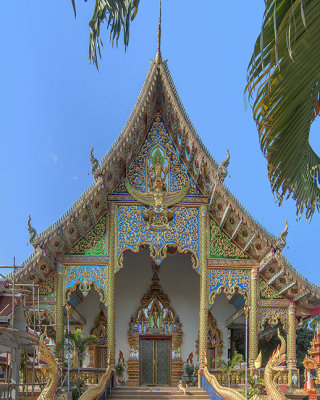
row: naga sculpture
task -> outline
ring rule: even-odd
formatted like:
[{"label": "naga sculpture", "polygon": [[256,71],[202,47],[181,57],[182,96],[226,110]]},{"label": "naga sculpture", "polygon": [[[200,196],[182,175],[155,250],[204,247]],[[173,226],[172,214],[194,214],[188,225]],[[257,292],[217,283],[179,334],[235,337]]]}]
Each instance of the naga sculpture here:
[{"label": "naga sculpture", "polygon": [[31,226],[31,217],[29,214],[28,223],[27,221],[28,226],[29,238],[29,243],[32,244],[34,243],[35,238],[37,235],[37,233],[35,229]]},{"label": "naga sculpture", "polygon": [[100,398],[104,393],[107,385],[112,378],[112,374],[114,370],[111,365],[110,360],[110,353],[109,355],[108,362],[108,366],[105,372],[101,377],[97,385],[93,386],[88,389],[80,396],[79,400],[95,400]]},{"label": "naga sculpture", "polygon": [[[280,373],[282,367],[278,365],[282,363],[286,360],[286,343],[284,338],[280,334],[279,328],[278,330],[278,337],[281,343],[270,358],[265,368],[264,375],[264,381],[266,390],[270,399],[275,400],[286,400],[286,398],[278,389],[276,385],[275,380]],[[274,377],[274,372],[277,374]]]},{"label": "naga sculpture", "polygon": [[93,152],[94,150],[93,145],[90,152],[90,161],[92,166],[91,167],[91,173],[93,174],[95,181],[101,174],[101,173],[99,165],[99,161],[95,158]]},{"label": "naga sculpture", "polygon": [[227,151],[227,156],[226,160],[222,161],[219,167],[218,171],[218,175],[220,182],[223,182],[227,176],[228,172],[228,170],[227,168],[230,162],[230,154],[228,149]]},{"label": "naga sculpture", "polygon": [[286,238],[288,234],[288,223],[286,218],[285,224],[285,228],[279,235],[279,237],[276,242],[276,249],[280,251],[281,252],[286,245]]},{"label": "naga sculpture", "polygon": [[44,340],[47,333],[46,328],[45,331],[40,337],[39,344],[39,359],[45,361],[48,365],[47,369],[49,376],[49,380],[37,400],[53,400],[55,397],[58,385],[59,373],[58,366],[55,358],[48,348],[45,345]]},{"label": "naga sculpture", "polygon": [[246,400],[246,399],[240,392],[235,389],[230,388],[220,385],[216,377],[212,374],[210,374],[207,368],[206,364],[203,370],[203,373],[206,379],[211,385],[215,392],[225,400]]},{"label": "naga sculpture", "polygon": [[[269,400],[285,400],[287,399],[278,389],[276,385],[275,380],[280,373],[282,367],[279,365],[286,360],[286,343],[284,339],[280,334],[278,329],[278,337],[281,341],[281,345],[275,351],[268,362],[265,368],[264,375],[264,381]],[[211,385],[215,392],[225,400],[245,400],[246,398],[240,393],[237,390],[225,387],[219,384],[218,380],[214,375],[210,374],[207,368],[206,361],[204,366],[203,373],[206,379]],[[252,398],[255,400],[260,400],[260,397],[257,395]],[[257,363],[256,365],[260,364],[257,359]],[[261,355],[259,354],[258,358],[261,358]],[[275,371],[277,373],[274,375]]]}]

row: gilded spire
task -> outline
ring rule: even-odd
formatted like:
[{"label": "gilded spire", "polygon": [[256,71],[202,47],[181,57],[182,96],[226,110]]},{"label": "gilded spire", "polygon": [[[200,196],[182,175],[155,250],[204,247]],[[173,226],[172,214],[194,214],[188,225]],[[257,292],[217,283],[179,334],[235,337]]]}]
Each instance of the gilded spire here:
[{"label": "gilded spire", "polygon": [[158,33],[158,38],[157,42],[158,44],[156,55],[156,63],[159,64],[162,62],[161,49],[160,50],[161,44],[161,0],[160,0],[159,13]]}]

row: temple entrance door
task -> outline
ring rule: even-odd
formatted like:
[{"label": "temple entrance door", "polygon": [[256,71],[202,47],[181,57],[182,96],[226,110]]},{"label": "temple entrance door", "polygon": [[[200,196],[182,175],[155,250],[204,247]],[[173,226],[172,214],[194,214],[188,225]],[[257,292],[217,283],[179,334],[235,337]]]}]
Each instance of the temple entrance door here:
[{"label": "temple entrance door", "polygon": [[108,348],[105,346],[96,346],[95,349],[95,368],[107,368],[108,364]]},{"label": "temple entrance door", "polygon": [[140,340],[140,360],[141,382],[142,385],[169,385],[170,381],[170,338],[144,338]]}]

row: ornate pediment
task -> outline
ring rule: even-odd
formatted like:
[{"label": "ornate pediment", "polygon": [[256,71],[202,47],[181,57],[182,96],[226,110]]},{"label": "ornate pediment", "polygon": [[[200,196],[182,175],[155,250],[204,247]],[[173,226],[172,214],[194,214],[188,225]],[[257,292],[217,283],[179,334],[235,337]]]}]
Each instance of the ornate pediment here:
[{"label": "ornate pediment", "polygon": [[260,287],[260,299],[281,299],[284,297],[280,295],[279,295],[275,289],[265,281],[261,280]]},{"label": "ornate pediment", "polygon": [[150,189],[150,172],[148,175],[148,170],[155,166],[156,162],[156,155],[160,156],[164,174],[163,178],[168,193],[178,192],[184,188],[187,182],[190,182],[190,186],[186,195],[203,195],[193,179],[182,161],[164,122],[160,113],[157,113],[151,124],[147,135],[136,157],[130,166],[127,171],[126,178],[123,178],[113,193],[128,193],[125,182],[128,181],[135,190],[145,193]]},{"label": "ornate pediment", "polygon": [[65,254],[67,255],[105,255],[107,254],[106,223],[106,216],[103,216],[91,230],[80,240]]},{"label": "ornate pediment", "polygon": [[249,259],[250,257],[235,244],[227,234],[223,232],[223,231],[219,226],[214,220],[213,218],[210,218],[210,258],[217,258],[240,259]]}]

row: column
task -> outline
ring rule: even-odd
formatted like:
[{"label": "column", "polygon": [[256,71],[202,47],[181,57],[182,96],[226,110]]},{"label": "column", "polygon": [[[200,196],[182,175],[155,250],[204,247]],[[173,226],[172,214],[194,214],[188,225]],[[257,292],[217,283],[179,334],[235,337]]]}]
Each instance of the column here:
[{"label": "column", "polygon": [[108,348],[110,356],[111,365],[115,366],[115,278],[116,256],[116,206],[111,202],[108,212],[108,246],[109,262],[107,268],[106,296],[107,316],[107,326],[108,344]]},{"label": "column", "polygon": [[[288,313],[288,324],[287,347],[287,354],[288,376],[288,381],[290,387],[293,383],[292,376],[293,370],[297,370],[296,366],[297,362],[296,357],[296,307],[295,302],[291,301],[289,306]],[[298,379],[294,384],[298,383]],[[297,372],[295,374],[297,377]]]},{"label": "column", "polygon": [[207,251],[208,247],[207,243],[209,236],[209,226],[207,217],[206,206],[201,206],[200,210],[199,221],[199,231],[200,235],[199,240],[199,270],[201,275],[200,280],[200,316],[199,339],[199,364],[200,368],[204,366],[205,358],[207,352],[208,319],[209,303],[209,273],[207,265]]},{"label": "column", "polygon": [[258,355],[258,335],[259,313],[258,303],[259,295],[259,275],[257,267],[253,267],[251,271],[250,297],[250,302],[249,325],[249,368],[254,369],[254,362]]},{"label": "column", "polygon": [[11,396],[12,400],[18,400],[19,398],[19,385],[18,387],[19,381],[20,360],[20,351],[16,343],[15,345],[12,349],[11,360],[11,382],[12,384],[16,384],[18,386],[13,386],[11,393]]},{"label": "column", "polygon": [[[55,311],[56,319],[55,317],[56,329],[56,343],[63,341],[64,329],[64,313],[63,309],[64,305],[64,278],[65,268],[63,264],[58,264],[57,270],[56,289],[56,304]],[[58,356],[61,360],[63,357],[63,349]]]}]

